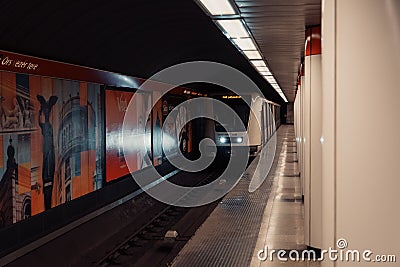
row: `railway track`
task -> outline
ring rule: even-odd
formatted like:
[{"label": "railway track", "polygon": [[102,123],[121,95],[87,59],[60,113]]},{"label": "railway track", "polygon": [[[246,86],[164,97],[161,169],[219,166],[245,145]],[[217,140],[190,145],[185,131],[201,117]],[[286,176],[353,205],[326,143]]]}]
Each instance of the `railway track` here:
[{"label": "railway track", "polygon": [[[195,208],[186,208],[171,206],[167,206],[159,212],[145,224],[139,228],[123,242],[117,246],[98,261],[94,266],[168,266],[168,263],[172,261],[175,256],[196,231],[196,230],[217,205],[218,201],[213,202],[215,203]],[[195,177],[200,181],[194,186],[200,186],[211,182],[219,176],[221,170],[215,170],[211,171],[207,171],[197,174],[187,174],[186,180],[192,176],[200,175],[203,177]],[[175,230],[179,235],[175,238],[165,238],[165,235],[168,230]],[[187,198],[193,197],[190,192],[183,197]]]}]

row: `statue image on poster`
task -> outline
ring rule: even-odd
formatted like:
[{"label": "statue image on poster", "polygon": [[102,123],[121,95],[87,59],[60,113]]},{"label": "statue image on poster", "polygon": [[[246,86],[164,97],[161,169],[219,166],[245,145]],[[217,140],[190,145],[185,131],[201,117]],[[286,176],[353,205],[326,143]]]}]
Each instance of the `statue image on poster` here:
[{"label": "statue image on poster", "polygon": [[[42,131],[43,139],[43,159],[42,172],[43,188],[45,208],[47,210],[51,208],[52,191],[54,179],[55,165],[55,157],[53,135],[53,129],[52,125],[49,120],[52,108],[56,103],[58,98],[55,96],[51,96],[47,102],[42,95],[37,95],[37,98],[40,103],[39,118],[39,125]],[[44,122],[41,121],[42,113],[44,116]]]},{"label": "statue image on poster", "polygon": [[0,72],[0,203],[0,228],[20,221],[67,202],[78,198],[102,187],[104,175],[103,160],[103,126],[101,90],[100,85],[83,82],[22,74]]},{"label": "statue image on poster", "polygon": [[30,100],[25,98],[27,96],[18,95],[9,100],[5,97],[0,95],[0,130],[5,132],[9,131],[18,130],[30,130],[34,126],[33,117],[34,116],[31,105]]}]

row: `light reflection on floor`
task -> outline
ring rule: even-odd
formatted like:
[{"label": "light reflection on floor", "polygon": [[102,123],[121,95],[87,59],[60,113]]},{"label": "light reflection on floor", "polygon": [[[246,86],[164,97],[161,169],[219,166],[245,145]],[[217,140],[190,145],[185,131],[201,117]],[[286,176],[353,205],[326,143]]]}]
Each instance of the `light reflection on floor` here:
[{"label": "light reflection on floor", "polygon": [[312,261],[280,261],[275,257],[273,261],[268,258],[264,261],[260,260],[257,255],[259,251],[267,246],[269,251],[274,250],[284,250],[288,252],[291,250],[296,250],[300,252],[307,248],[304,244],[304,205],[302,201],[301,190],[301,186],[297,161],[294,132],[292,127],[288,127],[284,137],[280,140],[283,144],[274,179],[274,185],[264,213],[264,216],[252,261],[251,266],[260,267],[267,266],[271,267],[280,266],[286,266],[301,267],[306,266],[319,267],[321,263]]}]

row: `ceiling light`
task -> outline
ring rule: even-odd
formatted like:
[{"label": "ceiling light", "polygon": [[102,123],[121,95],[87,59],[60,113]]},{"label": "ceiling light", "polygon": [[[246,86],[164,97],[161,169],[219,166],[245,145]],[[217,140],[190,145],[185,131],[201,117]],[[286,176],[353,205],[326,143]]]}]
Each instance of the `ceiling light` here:
[{"label": "ceiling light", "polygon": [[236,13],[235,9],[234,9],[229,0],[217,0],[219,1],[211,0],[200,0],[201,4],[205,7],[210,14],[215,16],[218,15],[235,15]]},{"label": "ceiling light", "polygon": [[269,71],[268,67],[264,66],[259,66],[255,68],[260,72],[268,72]]},{"label": "ceiling light", "polygon": [[253,51],[251,50],[247,51],[243,51],[243,52],[247,58],[251,60],[252,59],[262,59],[262,57],[260,53],[256,50]]},{"label": "ceiling light", "polygon": [[255,45],[251,38],[241,38],[237,39],[232,39],[232,40],[240,49],[241,50],[257,50]]},{"label": "ceiling light", "polygon": [[262,60],[250,60],[250,61],[254,66],[259,67],[266,67],[266,65],[264,61]]},{"label": "ceiling light", "polygon": [[286,97],[282,92],[282,94],[280,93],[278,94],[282,97],[285,102],[289,102],[288,101]]},{"label": "ceiling light", "polygon": [[249,38],[249,34],[244,25],[242,21],[238,19],[227,19],[225,20],[218,20],[216,21],[230,38]]},{"label": "ceiling light", "polygon": [[[278,83],[277,82],[267,66],[267,62],[263,60],[263,56],[258,49],[252,35],[243,19],[240,19],[241,15],[239,10],[233,0],[195,0],[202,8],[206,12],[212,17],[213,21],[220,29],[231,41],[247,58],[254,67],[279,94],[285,102],[288,102]],[[221,141],[225,141],[223,137]]]},{"label": "ceiling light", "polygon": [[264,76],[272,76],[272,73],[269,71],[260,71],[259,73]]},{"label": "ceiling light", "polygon": [[276,81],[274,77],[272,76],[264,76],[266,80],[270,83],[276,83]]}]

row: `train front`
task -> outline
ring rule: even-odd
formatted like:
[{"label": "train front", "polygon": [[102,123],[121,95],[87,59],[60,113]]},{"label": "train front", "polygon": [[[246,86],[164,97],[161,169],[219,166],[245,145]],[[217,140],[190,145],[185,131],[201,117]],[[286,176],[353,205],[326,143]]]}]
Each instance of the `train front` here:
[{"label": "train front", "polygon": [[[235,151],[247,151],[248,147],[250,155],[255,155],[259,149],[259,144],[253,141],[254,133],[257,129],[251,129],[252,122],[255,118],[253,112],[251,112],[251,105],[253,105],[252,97],[250,95],[246,96],[228,95],[218,95],[213,97],[230,107],[238,116],[231,116],[229,123],[223,123],[217,120],[214,122],[215,138],[215,142],[217,146],[217,157],[224,157],[235,156]],[[238,149],[232,150],[232,147],[243,148],[239,150]],[[214,104],[214,112],[216,112],[216,108]],[[216,114],[217,118],[220,114]]]}]

